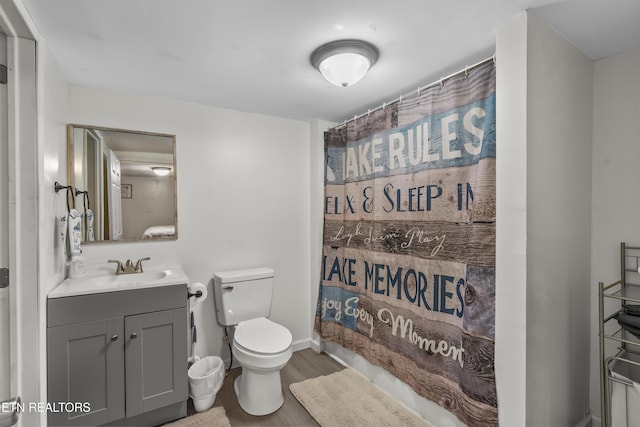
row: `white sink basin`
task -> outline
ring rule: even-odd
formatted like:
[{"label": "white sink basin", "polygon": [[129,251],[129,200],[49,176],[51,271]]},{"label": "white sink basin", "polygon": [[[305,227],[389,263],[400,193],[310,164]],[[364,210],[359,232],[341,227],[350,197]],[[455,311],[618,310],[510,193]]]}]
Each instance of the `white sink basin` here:
[{"label": "white sink basin", "polygon": [[96,264],[87,268],[87,276],[80,278],[68,278],[48,294],[48,298],[55,298],[98,293],[120,291],[133,289],[182,284],[188,285],[189,281],[182,269],[176,263],[170,262],[149,263],[144,266],[145,271],[141,273],[115,275],[113,264]]},{"label": "white sink basin", "polygon": [[142,273],[137,273],[117,275],[103,275],[78,279],[75,280],[83,280],[85,284],[92,286],[114,286],[112,285],[125,286],[135,284],[142,284],[150,282],[155,282],[166,278],[168,275],[168,271],[154,271],[148,272],[146,271]]}]

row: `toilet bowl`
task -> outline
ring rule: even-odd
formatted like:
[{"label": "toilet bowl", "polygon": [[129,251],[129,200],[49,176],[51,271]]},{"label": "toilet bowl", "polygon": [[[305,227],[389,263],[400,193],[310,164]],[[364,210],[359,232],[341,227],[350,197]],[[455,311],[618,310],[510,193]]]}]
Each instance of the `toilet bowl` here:
[{"label": "toilet bowl", "polygon": [[232,355],[242,369],[241,375],[237,377],[234,383],[234,392],[242,409],[249,414],[257,416],[266,415],[279,409],[284,401],[280,375],[280,370],[292,356],[292,334],[287,328],[268,319],[270,312],[274,277],[273,270],[266,268],[251,269],[221,272],[214,274],[214,294],[218,321],[222,326],[235,326],[232,348]]},{"label": "toilet bowl", "polygon": [[288,362],[292,354],[292,337],[290,332],[284,327],[265,318],[258,318],[239,323],[236,327],[233,341],[232,350],[235,360],[242,366],[242,374],[234,381],[234,391],[240,405],[244,411],[252,415],[259,416],[269,414],[280,408],[284,401],[279,370]]}]

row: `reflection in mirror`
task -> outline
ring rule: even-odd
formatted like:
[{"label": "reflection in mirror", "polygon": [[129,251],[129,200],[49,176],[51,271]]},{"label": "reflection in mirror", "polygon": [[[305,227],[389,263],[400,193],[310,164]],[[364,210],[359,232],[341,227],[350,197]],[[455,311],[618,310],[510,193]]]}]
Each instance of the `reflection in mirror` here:
[{"label": "reflection in mirror", "polygon": [[83,217],[83,243],[114,241],[135,241],[153,239],[175,240],[177,236],[177,225],[175,135],[135,131],[69,124],[67,128],[68,181],[76,190],[75,208]]}]

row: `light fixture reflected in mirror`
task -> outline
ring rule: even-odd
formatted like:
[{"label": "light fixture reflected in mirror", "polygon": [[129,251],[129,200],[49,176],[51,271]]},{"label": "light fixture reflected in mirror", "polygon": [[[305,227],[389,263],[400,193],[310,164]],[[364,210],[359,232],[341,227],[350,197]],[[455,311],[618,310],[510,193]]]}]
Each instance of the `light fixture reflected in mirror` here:
[{"label": "light fixture reflected in mirror", "polygon": [[164,167],[160,166],[156,167],[150,167],[157,176],[166,176],[171,172],[171,168],[169,167]]},{"label": "light fixture reflected in mirror", "polygon": [[377,48],[373,45],[365,41],[352,39],[334,41],[323,45],[313,52],[311,56],[311,64],[331,83],[340,87],[347,87],[361,80],[378,58],[379,54]]}]

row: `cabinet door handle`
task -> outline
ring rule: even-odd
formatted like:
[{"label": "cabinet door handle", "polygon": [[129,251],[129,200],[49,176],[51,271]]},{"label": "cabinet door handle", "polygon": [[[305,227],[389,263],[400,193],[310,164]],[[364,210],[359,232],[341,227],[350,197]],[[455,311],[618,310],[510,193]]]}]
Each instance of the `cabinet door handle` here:
[{"label": "cabinet door handle", "polygon": [[138,337],[137,333],[133,332],[133,334],[132,332],[130,336],[131,338],[132,339],[136,339]]},{"label": "cabinet door handle", "polygon": [[111,336],[111,341],[117,341],[119,337],[117,336],[119,335],[115,334]]}]

